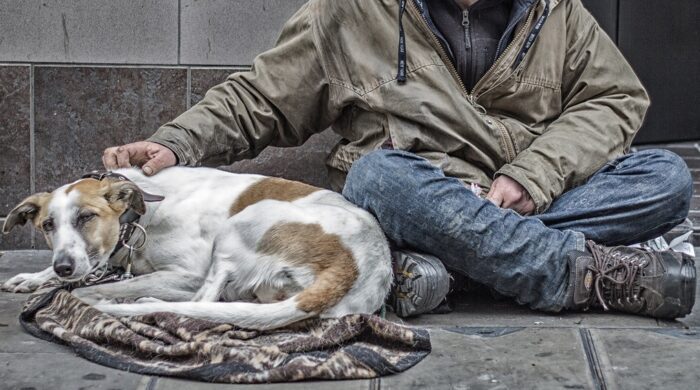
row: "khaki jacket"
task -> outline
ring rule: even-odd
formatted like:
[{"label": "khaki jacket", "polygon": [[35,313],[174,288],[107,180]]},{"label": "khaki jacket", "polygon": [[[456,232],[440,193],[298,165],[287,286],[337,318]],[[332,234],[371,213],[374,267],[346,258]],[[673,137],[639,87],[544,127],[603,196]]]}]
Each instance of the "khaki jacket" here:
[{"label": "khaki jacket", "polygon": [[549,16],[524,59],[514,68],[518,53],[546,8],[546,0],[539,0],[515,30],[513,41],[472,91],[465,90],[452,64],[412,0],[408,0],[403,20],[407,50],[406,83],[397,82],[399,0],[310,0],[287,22],[275,47],[257,57],[250,71],[233,74],[223,83],[211,89],[202,101],[157,131],[150,140],[172,148],[182,165],[221,165],[256,156],[265,146],[296,146],[329,126],[343,138],[326,160],[335,190],[342,188],[344,176],[356,159],[390,142],[394,148],[414,152],[442,168],[446,175],[489,189],[494,177],[503,174],[515,179],[530,193],[540,213],[562,192],[581,184],[608,161],[625,153],[642,122],[649,104],[647,93],[618,49],[578,0],[549,0]]}]

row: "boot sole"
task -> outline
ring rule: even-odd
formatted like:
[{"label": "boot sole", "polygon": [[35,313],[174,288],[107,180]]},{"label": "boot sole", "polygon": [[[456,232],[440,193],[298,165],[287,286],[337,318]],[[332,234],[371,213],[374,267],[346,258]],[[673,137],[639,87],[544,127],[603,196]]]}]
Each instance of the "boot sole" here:
[{"label": "boot sole", "polygon": [[[429,312],[440,304],[449,291],[449,276],[443,264],[438,260],[432,261],[426,260],[425,256],[412,252],[402,251],[392,253],[395,266],[395,280],[389,300],[394,312],[400,317],[409,317]],[[430,283],[436,281],[439,283]]]}]

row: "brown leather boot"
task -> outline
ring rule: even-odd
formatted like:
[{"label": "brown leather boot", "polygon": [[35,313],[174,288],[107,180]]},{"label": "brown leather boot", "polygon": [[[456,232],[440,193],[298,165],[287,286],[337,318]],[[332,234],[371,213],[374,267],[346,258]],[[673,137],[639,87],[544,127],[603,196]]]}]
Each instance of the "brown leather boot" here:
[{"label": "brown leather boot", "polygon": [[624,312],[668,319],[682,317],[690,313],[695,302],[696,272],[693,259],[685,254],[669,251],[649,251],[624,246],[608,247],[587,241],[587,252],[571,252],[568,259],[570,272],[569,291],[569,307],[577,309],[587,309],[592,306],[601,307],[605,310],[614,309]]}]

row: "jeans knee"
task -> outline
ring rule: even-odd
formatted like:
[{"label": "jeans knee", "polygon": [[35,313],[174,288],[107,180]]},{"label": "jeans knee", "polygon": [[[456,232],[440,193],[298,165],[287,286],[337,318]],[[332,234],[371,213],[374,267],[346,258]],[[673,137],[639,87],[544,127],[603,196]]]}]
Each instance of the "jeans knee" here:
[{"label": "jeans knee", "polygon": [[693,179],[689,169],[684,160],[676,154],[670,151],[663,149],[652,149],[641,152],[647,157],[649,164],[649,168],[653,170],[655,178],[651,184],[655,184],[662,192],[663,198],[674,201],[668,205],[673,209],[675,215],[678,219],[682,219],[686,217],[689,209],[693,191]]}]

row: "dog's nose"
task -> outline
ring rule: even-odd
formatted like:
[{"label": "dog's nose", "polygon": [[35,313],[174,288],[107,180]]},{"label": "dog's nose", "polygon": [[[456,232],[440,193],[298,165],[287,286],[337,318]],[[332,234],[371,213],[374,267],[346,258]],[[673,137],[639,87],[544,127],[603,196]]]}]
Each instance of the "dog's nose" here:
[{"label": "dog's nose", "polygon": [[62,277],[66,277],[72,275],[74,268],[74,261],[70,257],[64,256],[65,257],[60,257],[55,260],[53,266],[55,272],[58,276]]}]

